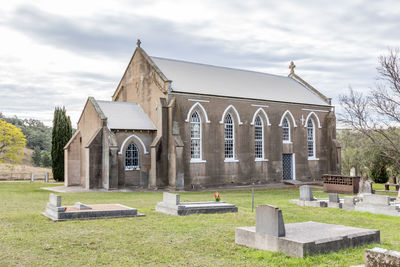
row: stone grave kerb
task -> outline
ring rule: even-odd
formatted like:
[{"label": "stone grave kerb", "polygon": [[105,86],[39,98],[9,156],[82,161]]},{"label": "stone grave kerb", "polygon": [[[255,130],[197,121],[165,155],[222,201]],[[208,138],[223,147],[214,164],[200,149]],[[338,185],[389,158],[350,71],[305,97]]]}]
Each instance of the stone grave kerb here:
[{"label": "stone grave kerb", "polygon": [[271,205],[261,205],[256,208],[256,232],[265,234],[277,237],[285,237],[285,228],[281,209]]},{"label": "stone grave kerb", "polygon": [[363,202],[366,203],[378,205],[389,206],[390,204],[390,198],[389,196],[379,195],[365,195],[363,198]]},{"label": "stone grave kerb", "polygon": [[163,202],[170,205],[179,205],[180,203],[180,195],[178,194],[176,194],[165,192],[163,194]]},{"label": "stone grave kerb", "polygon": [[302,185],[304,186],[300,186],[300,200],[309,201],[315,200],[312,193],[311,187],[307,185]]}]

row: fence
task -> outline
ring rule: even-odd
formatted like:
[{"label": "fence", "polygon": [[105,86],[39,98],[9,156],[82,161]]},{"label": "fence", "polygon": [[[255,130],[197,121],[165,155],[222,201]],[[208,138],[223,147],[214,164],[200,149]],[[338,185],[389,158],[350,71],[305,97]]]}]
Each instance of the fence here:
[{"label": "fence", "polygon": [[49,180],[53,179],[53,177],[51,173],[45,172],[35,172],[37,173],[31,172],[21,172],[19,173],[15,172],[11,172],[9,173],[0,173],[0,181],[32,181],[30,182],[38,181],[42,181],[49,182]]}]

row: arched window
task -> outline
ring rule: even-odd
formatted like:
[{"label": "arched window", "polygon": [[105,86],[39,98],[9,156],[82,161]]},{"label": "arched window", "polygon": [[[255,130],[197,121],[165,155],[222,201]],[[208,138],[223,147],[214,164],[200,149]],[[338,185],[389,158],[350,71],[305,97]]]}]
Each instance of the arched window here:
[{"label": "arched window", "polygon": [[228,113],[225,118],[224,122],[225,134],[225,158],[228,159],[233,159],[234,157],[234,141],[235,143],[234,136],[234,124],[232,116],[230,113]]},{"label": "arched window", "polygon": [[282,125],[282,134],[283,142],[290,142],[290,126],[289,122],[287,118],[284,118]]},{"label": "arched window", "polygon": [[310,118],[307,123],[307,141],[308,157],[310,158],[314,158],[315,156],[315,124],[313,120],[313,119]]},{"label": "arched window", "polygon": [[140,167],[139,154],[139,150],[135,143],[133,143],[133,142],[129,144],[126,150],[125,159],[125,170],[138,170]]},{"label": "arched window", "polygon": [[191,159],[195,159],[200,160],[201,158],[202,135],[201,119],[197,111],[195,111],[191,116],[190,124],[191,140]]},{"label": "arched window", "polygon": [[255,124],[254,122],[255,128],[255,158],[258,159],[264,159],[264,133],[263,124],[262,120],[259,115],[258,115],[255,120]]}]

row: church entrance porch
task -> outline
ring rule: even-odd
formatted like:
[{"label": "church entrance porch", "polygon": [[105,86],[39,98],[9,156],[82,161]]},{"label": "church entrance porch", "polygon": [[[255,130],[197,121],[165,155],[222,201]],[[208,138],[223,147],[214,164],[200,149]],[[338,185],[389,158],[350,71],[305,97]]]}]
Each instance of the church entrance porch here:
[{"label": "church entrance porch", "polygon": [[294,178],[294,154],[282,154],[282,176],[283,180],[293,180]]}]

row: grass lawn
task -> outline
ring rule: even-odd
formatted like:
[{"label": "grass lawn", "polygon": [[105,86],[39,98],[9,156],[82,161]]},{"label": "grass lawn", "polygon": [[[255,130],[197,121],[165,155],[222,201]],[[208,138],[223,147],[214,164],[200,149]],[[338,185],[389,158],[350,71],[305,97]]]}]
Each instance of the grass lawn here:
[{"label": "grass lawn", "polygon": [[[193,215],[182,217],[171,216],[155,212],[155,204],[162,200],[162,193],[81,193],[61,194],[63,205],[72,205],[77,201],[89,204],[102,203],[119,203],[137,208],[140,212],[145,213],[146,217],[61,222],[53,222],[39,214],[44,210],[50,192],[39,188],[46,185],[39,183],[8,182],[0,184],[0,266],[26,265],[33,266],[51,265],[56,266],[106,265],[119,266],[151,265],[166,266],[349,266],[363,263],[364,249],[376,246],[376,244],[306,258],[293,258],[280,253],[257,250],[235,245],[235,226],[255,226],[255,214],[251,212],[251,190],[235,191],[221,191],[222,200],[239,206],[239,212],[234,214],[200,215]],[[312,221],[376,229],[381,229],[381,247],[394,250],[400,250],[400,217],[395,217],[335,209],[302,207],[289,203],[290,199],[299,198],[298,189],[266,189],[256,190],[255,197],[256,205],[269,203],[282,209],[285,223]],[[211,201],[213,192],[181,193],[181,201]],[[319,197],[327,197],[327,195],[314,188],[314,196]],[[380,185],[374,185],[374,189],[379,189]]]}]

